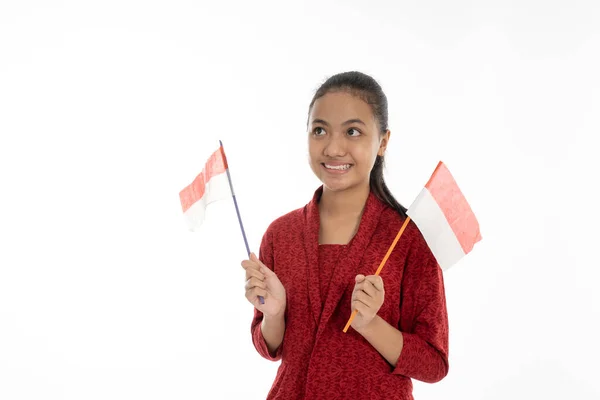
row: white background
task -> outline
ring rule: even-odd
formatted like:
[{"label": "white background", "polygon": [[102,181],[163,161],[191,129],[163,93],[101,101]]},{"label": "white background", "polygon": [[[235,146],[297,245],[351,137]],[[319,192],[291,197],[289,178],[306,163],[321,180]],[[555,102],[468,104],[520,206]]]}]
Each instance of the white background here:
[{"label": "white background", "polygon": [[308,202],[319,183],[308,167],[305,127],[308,105],[316,87],[330,75],[351,69],[372,74],[382,85],[389,99],[391,137],[385,174],[390,187],[402,204],[409,206],[441,158],[449,166],[480,221],[483,239],[467,257],[445,274],[450,326],[450,373],[437,385],[414,382],[416,399],[599,399],[600,307],[598,247],[598,136],[600,129],[600,7],[598,1],[382,1],[236,2],[164,1],[1,1],[0,8],[0,399],[265,399],[279,365],[259,358],[250,341],[251,306],[244,298],[242,261],[246,255],[232,201],[212,204],[200,233],[187,232],[177,194],[200,172],[207,157],[223,139],[251,248],[256,252],[264,230],[273,219]]}]

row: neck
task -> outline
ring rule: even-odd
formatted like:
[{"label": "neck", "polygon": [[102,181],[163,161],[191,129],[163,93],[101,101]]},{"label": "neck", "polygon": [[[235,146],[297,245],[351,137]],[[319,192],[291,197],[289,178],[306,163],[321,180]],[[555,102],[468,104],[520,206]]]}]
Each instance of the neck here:
[{"label": "neck", "polygon": [[319,203],[319,211],[322,215],[326,215],[332,217],[357,216],[361,214],[368,198],[370,191],[369,185],[367,184],[341,191],[331,191],[324,186],[322,194]]}]

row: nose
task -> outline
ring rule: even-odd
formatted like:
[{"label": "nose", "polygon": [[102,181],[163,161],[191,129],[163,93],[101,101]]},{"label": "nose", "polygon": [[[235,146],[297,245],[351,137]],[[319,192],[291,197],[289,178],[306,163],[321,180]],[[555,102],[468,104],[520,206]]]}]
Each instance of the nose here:
[{"label": "nose", "polygon": [[328,136],[326,144],[324,150],[324,155],[332,158],[345,156],[346,152],[346,143],[345,139],[343,135],[338,133],[333,134]]}]

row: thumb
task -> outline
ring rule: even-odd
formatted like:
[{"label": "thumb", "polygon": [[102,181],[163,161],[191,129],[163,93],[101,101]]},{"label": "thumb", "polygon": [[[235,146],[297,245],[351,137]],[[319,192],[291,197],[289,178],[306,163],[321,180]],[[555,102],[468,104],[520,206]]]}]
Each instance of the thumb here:
[{"label": "thumb", "polygon": [[360,274],[358,275],[357,275],[355,279],[356,283],[358,283],[362,282],[365,278],[365,276],[361,274]]},{"label": "thumb", "polygon": [[262,272],[267,277],[275,275],[274,271],[273,271],[264,264],[261,261],[260,263],[261,267],[260,268],[260,272]]},{"label": "thumb", "polygon": [[272,270],[267,267],[266,266],[254,253],[251,253],[251,260],[257,262],[260,266],[260,272],[261,272],[267,276],[270,276],[275,274]]}]

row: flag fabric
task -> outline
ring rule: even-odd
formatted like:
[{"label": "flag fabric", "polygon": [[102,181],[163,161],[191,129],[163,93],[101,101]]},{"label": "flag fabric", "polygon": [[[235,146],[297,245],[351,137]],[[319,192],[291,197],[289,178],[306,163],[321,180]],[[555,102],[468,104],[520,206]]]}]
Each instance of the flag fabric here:
[{"label": "flag fabric", "polygon": [[478,222],[468,203],[445,164],[440,161],[428,182],[409,208],[407,213],[418,227],[441,268],[445,271],[471,251],[476,243],[482,239]]},{"label": "flag fabric", "polygon": [[208,159],[203,170],[194,180],[191,184],[186,187],[179,193],[181,204],[186,222],[190,231],[194,231],[198,229],[204,220],[206,208],[209,204],[232,196],[227,174],[228,172],[228,166],[222,144]]}]

